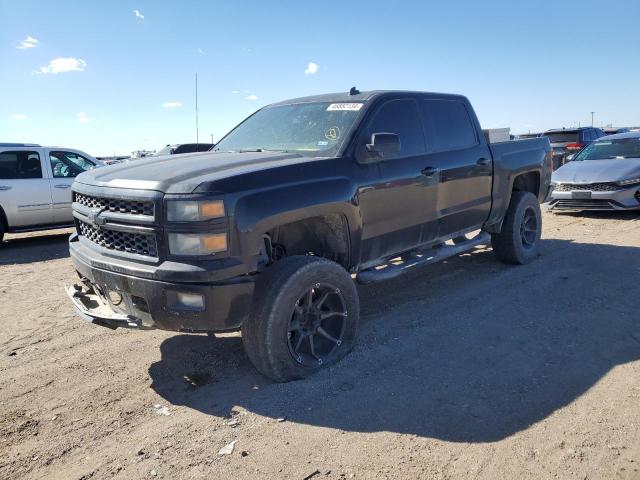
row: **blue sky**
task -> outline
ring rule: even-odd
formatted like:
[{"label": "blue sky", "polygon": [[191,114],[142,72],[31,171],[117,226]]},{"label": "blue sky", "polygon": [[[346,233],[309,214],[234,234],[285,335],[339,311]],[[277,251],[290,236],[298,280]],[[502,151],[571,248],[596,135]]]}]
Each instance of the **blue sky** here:
[{"label": "blue sky", "polygon": [[605,2],[601,0],[516,2],[512,1],[309,1],[253,2],[130,0],[0,0],[0,72],[0,141],[24,141],[80,148],[94,155],[121,154],[137,149],[158,149],[168,143],[195,141],[194,74],[199,74],[200,140],[217,139],[252,111],[270,102],[298,96],[346,90],[354,85],[361,89],[409,89],[460,93],[469,96],[484,128],[510,126],[514,133],[590,123],[590,111],[595,111],[595,124],[640,125],[640,65],[637,54],[640,1]]}]

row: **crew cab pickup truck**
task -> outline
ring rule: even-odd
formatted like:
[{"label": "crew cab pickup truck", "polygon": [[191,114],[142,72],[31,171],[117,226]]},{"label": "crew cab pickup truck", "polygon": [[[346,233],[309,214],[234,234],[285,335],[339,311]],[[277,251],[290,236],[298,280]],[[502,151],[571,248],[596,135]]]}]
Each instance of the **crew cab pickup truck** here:
[{"label": "crew cab pickup truck", "polygon": [[259,371],[278,382],[298,379],[340,359],[354,346],[359,318],[359,300],[355,284],[388,280],[406,271],[491,243],[498,259],[511,264],[524,264],[537,258],[541,227],[540,204],[547,196],[552,168],[552,150],[546,137],[488,145],[469,101],[464,96],[414,92],[386,91],[359,92],[353,88],[350,92],[315,96],[276,103],[258,110],[225,136],[211,152],[150,159],[93,170],[77,176],[73,189],[73,209],[77,231],[70,239],[70,254],[81,281],[66,288],[81,318],[109,328],[162,329],[183,332],[223,332],[241,329],[246,353]]}]

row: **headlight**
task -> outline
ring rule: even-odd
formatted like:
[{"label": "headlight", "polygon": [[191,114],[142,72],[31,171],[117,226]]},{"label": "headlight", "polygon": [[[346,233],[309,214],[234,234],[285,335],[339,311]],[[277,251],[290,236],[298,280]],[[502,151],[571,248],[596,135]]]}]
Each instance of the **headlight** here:
[{"label": "headlight", "polygon": [[631,185],[635,184],[640,183],[640,177],[636,177],[636,178],[627,179],[627,180],[618,181],[617,184],[621,186],[627,185]]},{"label": "headlight", "polygon": [[208,201],[197,201],[178,200],[167,202],[167,217],[168,221],[184,222],[191,221],[201,221],[223,217],[225,214],[224,204],[222,200]]},{"label": "headlight", "polygon": [[189,233],[168,233],[169,249],[172,254],[189,256],[202,255],[210,255],[227,250],[227,240],[226,233],[212,234],[205,233],[201,234]]}]

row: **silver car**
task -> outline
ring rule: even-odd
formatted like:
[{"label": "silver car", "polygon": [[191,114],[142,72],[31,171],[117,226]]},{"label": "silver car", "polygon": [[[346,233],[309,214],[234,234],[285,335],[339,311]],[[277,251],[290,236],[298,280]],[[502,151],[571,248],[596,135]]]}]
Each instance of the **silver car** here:
[{"label": "silver car", "polygon": [[21,232],[73,226],[71,187],[75,177],[84,171],[104,164],[80,150],[58,147],[44,147],[34,144],[18,144],[0,143],[0,242],[6,232]]},{"label": "silver car", "polygon": [[550,210],[570,210],[574,211],[591,210],[629,210],[640,209],[640,132],[630,132],[602,137],[583,149],[569,162],[553,173],[549,206]]}]

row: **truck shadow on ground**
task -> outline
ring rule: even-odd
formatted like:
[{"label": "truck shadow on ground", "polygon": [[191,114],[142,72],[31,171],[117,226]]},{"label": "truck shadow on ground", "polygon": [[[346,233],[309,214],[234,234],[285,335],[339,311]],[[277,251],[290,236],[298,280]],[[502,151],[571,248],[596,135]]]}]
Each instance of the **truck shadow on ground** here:
[{"label": "truck shadow on ground", "polygon": [[362,432],[390,431],[459,442],[484,442],[501,440],[538,422],[580,397],[615,366],[640,359],[640,327],[638,323],[637,295],[621,294],[622,282],[634,282],[636,292],[640,263],[640,248],[544,240],[541,259],[525,267],[507,267],[495,262],[491,250],[481,250],[385,283],[360,288],[362,315],[361,339],[354,352],[339,364],[305,380],[275,385],[256,373],[244,355],[240,337],[216,338],[193,335],[175,335],[161,344],[161,360],[149,368],[155,391],[174,405],[183,405],[214,416],[230,417],[238,407],[272,418],[284,417],[291,422]]},{"label": "truck shadow on ground", "polygon": [[64,258],[69,256],[68,240],[70,234],[68,230],[63,230],[52,234],[23,236],[6,238],[0,246],[0,265],[9,265],[33,263],[56,259]]}]

